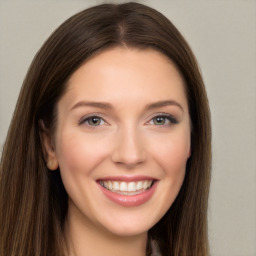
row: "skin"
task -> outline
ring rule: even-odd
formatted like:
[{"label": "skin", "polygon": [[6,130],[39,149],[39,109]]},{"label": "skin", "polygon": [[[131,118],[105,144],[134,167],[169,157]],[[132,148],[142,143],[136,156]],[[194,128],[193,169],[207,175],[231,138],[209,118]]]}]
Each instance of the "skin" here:
[{"label": "skin", "polygon": [[[55,171],[59,166],[64,186],[69,196],[69,206],[66,227],[66,236],[69,242],[70,255],[102,255],[145,255],[147,231],[160,220],[173,203],[181,187],[184,178],[187,159],[190,155],[190,123],[189,114],[183,79],[173,64],[167,57],[152,49],[143,50],[124,48],[113,48],[105,51],[95,56],[82,65],[70,78],[67,91],[57,104],[58,114],[57,127],[54,136],[44,135],[44,143],[47,154],[48,168]],[[134,207],[124,207],[108,199],[102,192],[97,181],[108,176],[127,176],[146,175],[157,179],[157,186],[151,198],[141,205]],[[88,106],[83,102],[101,102],[110,104],[108,108],[100,106]],[[163,114],[172,116],[176,121],[163,118],[158,123],[155,117]],[[99,116],[97,125],[92,125],[90,116]],[[152,106],[152,104],[164,101],[171,101],[164,105]]]}]

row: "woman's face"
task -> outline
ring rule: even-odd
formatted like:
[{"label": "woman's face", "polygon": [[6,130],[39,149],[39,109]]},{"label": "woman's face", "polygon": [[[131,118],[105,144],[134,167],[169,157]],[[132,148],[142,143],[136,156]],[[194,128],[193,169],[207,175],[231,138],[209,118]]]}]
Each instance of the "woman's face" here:
[{"label": "woman's face", "polygon": [[153,225],[157,223],[170,207],[177,196],[183,182],[187,160],[190,154],[190,122],[187,101],[184,90],[184,82],[174,65],[162,54],[153,50],[144,50],[121,48],[115,48],[103,52],[92,58],[84,64],[73,74],[68,82],[68,89],[57,105],[58,113],[57,128],[52,145],[52,150],[48,155],[48,159],[52,164],[52,170],[59,166],[63,183],[69,197],[69,219],[75,219],[81,226],[87,225],[122,236],[127,236],[141,234],[147,232]]}]

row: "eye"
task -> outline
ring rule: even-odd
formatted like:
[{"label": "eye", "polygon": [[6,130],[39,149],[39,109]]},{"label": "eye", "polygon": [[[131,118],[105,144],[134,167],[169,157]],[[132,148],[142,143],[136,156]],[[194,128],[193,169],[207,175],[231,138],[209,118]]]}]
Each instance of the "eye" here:
[{"label": "eye", "polygon": [[92,117],[88,117],[84,119],[79,123],[81,124],[85,124],[91,126],[100,126],[104,124],[105,122],[101,117],[97,116],[90,116]]},{"label": "eye", "polygon": [[174,124],[178,123],[176,118],[175,118],[171,115],[160,115],[156,116],[152,119],[151,120],[149,123],[154,125],[161,126],[167,125],[170,124]]},{"label": "eye", "polygon": [[156,117],[152,119],[154,124],[155,125],[165,125],[169,120],[168,121],[166,117],[159,116],[157,117]]}]

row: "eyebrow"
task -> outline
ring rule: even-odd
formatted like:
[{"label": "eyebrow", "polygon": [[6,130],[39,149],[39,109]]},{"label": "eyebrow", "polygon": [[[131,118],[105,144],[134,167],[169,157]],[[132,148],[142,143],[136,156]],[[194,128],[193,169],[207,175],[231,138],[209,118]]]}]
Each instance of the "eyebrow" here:
[{"label": "eyebrow", "polygon": [[[113,109],[113,107],[110,103],[100,102],[82,101],[81,101],[77,103],[70,109],[72,110],[81,107],[86,107],[86,106],[99,108],[102,109],[109,110]],[[164,101],[159,101],[152,103],[146,105],[145,109],[148,110],[159,108],[167,106],[175,106],[179,108],[183,111],[184,111],[182,105],[177,102],[178,101],[172,100],[162,100]]]},{"label": "eyebrow", "polygon": [[76,108],[89,106],[90,107],[95,107],[97,108],[109,110],[113,108],[111,104],[110,103],[100,102],[95,102],[85,101],[81,101],[77,103],[70,109],[72,110]]},{"label": "eyebrow", "polygon": [[146,105],[145,109],[151,110],[151,109],[163,107],[168,106],[176,106],[182,110],[183,111],[184,111],[182,105],[176,101],[174,100],[163,100],[165,101],[160,101]]}]

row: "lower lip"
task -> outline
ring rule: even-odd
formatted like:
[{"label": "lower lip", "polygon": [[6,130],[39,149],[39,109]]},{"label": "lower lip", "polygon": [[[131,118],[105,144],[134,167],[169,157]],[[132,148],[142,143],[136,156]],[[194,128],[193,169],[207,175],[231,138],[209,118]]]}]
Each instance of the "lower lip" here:
[{"label": "lower lip", "polygon": [[115,203],[122,206],[128,207],[132,207],[139,206],[145,203],[150,200],[150,199],[153,195],[156,189],[157,185],[158,182],[154,182],[154,183],[150,188],[143,192],[139,194],[130,196],[118,194],[111,191],[103,187],[99,184],[98,185],[106,197]]}]

